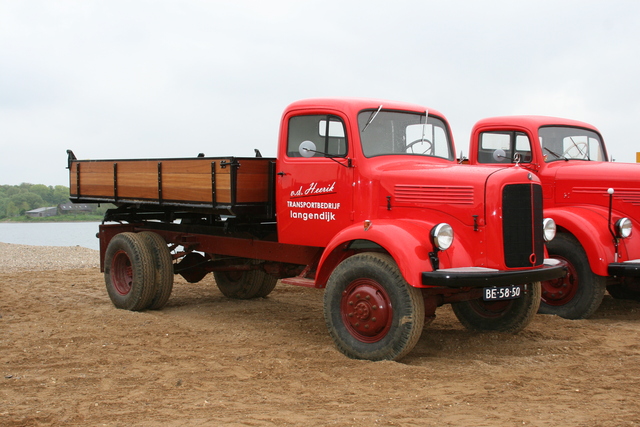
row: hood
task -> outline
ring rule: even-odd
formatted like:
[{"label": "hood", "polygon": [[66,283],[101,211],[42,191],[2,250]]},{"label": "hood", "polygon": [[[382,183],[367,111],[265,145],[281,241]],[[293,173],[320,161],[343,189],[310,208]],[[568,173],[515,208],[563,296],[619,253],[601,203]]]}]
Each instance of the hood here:
[{"label": "hood", "polygon": [[540,182],[532,172],[519,167],[496,167],[460,165],[448,162],[442,164],[407,162],[388,162],[376,168],[380,183],[381,199],[391,196],[391,205],[398,207],[411,207],[436,210],[453,214],[467,224],[472,224],[474,214],[481,219],[485,216],[484,208],[500,203],[503,186],[508,184]]},{"label": "hood", "polygon": [[559,161],[548,165],[548,170],[555,170],[553,177],[555,189],[555,201],[559,204],[569,203],[574,204],[598,205],[608,208],[609,204],[608,188],[612,188],[614,192],[614,208],[635,218],[640,218],[640,164],[584,161],[571,161],[567,162]]}]

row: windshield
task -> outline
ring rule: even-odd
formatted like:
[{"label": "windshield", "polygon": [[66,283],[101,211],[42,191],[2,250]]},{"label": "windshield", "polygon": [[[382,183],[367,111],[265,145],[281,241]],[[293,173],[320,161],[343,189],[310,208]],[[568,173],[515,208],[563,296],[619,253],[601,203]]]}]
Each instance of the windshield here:
[{"label": "windshield", "polygon": [[443,120],[436,117],[429,116],[425,125],[425,118],[428,113],[405,112],[378,110],[366,110],[359,113],[358,120],[363,151],[366,157],[371,157],[383,155],[398,155],[396,154],[430,156],[453,159],[450,140],[447,128]]},{"label": "windshield", "polygon": [[602,142],[599,135],[595,132],[582,128],[570,127],[551,126],[539,128],[539,136],[545,162],[549,162],[559,160],[568,160],[607,161]]}]

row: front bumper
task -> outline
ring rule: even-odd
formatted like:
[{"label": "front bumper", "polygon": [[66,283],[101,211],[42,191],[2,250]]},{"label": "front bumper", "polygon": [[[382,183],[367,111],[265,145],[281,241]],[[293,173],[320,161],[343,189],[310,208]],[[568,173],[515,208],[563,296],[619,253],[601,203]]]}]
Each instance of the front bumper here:
[{"label": "front bumper", "polygon": [[631,260],[620,263],[612,263],[608,265],[608,272],[609,276],[632,277],[640,277],[640,258],[635,260]]},{"label": "front bumper", "polygon": [[430,272],[422,272],[422,284],[425,286],[434,286],[456,288],[472,288],[507,285],[515,285],[550,280],[566,276],[567,268],[565,263],[556,259],[545,259],[543,265],[539,268],[527,270],[508,271],[479,267],[442,269]]}]

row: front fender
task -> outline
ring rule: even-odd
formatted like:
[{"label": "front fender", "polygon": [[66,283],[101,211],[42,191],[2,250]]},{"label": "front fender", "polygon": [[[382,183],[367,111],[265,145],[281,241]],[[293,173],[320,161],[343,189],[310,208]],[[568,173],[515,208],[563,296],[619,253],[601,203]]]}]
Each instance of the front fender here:
[{"label": "front fender", "polygon": [[608,264],[614,261],[615,250],[612,237],[608,227],[608,218],[606,210],[602,212],[590,208],[580,207],[563,207],[557,208],[545,209],[545,216],[554,219],[558,228],[564,229],[571,234],[580,242],[586,253],[592,270],[595,274],[603,276],[608,276]]},{"label": "front fender", "polygon": [[432,250],[430,239],[431,224],[420,221],[396,220],[381,220],[373,220],[367,231],[362,223],[350,226],[337,234],[329,243],[320,260],[316,277],[316,287],[324,287],[333,269],[343,260],[346,255],[343,251],[352,241],[361,240],[372,242],[380,246],[390,254],[397,264],[403,277],[411,286],[422,287],[421,275],[423,271],[433,271],[429,258],[429,254]]}]

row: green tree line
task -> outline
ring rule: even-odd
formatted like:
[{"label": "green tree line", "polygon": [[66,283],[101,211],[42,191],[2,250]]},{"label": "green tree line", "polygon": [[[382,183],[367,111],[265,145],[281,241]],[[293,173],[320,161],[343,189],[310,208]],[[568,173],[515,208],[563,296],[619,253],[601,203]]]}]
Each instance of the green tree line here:
[{"label": "green tree line", "polygon": [[53,186],[48,186],[41,184],[23,183],[19,185],[0,185],[0,219],[23,216],[26,211],[42,207],[55,206],[60,204],[69,202],[69,188],[61,185]]},{"label": "green tree line", "polygon": [[33,209],[57,206],[65,203],[69,203],[69,188],[63,185],[49,186],[42,184],[33,184],[23,183],[19,185],[0,185],[0,221],[4,220],[19,221],[35,221],[39,220],[52,221],[99,221],[104,215],[107,210],[116,207],[110,203],[94,204],[89,203],[88,205],[93,207],[91,212],[74,212],[53,217],[39,218],[30,218],[24,213]]},{"label": "green tree line", "polygon": [[[10,220],[14,221],[33,220],[24,215],[27,211],[43,207],[51,207],[70,202],[69,197],[69,188],[61,185],[51,186],[40,184],[23,183],[19,185],[0,185],[0,220]],[[61,220],[85,220],[101,219],[107,209],[115,207],[110,204],[103,204],[99,206],[97,204],[91,213],[76,212],[70,215],[65,215],[62,217],[50,217],[45,219],[50,221]]]}]

